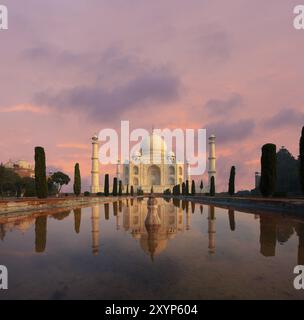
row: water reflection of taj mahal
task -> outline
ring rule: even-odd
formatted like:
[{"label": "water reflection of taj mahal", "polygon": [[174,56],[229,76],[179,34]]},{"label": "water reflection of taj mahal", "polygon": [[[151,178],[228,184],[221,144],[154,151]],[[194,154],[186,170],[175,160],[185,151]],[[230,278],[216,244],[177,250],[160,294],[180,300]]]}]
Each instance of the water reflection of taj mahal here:
[{"label": "water reflection of taj mahal", "polygon": [[140,245],[144,252],[148,254],[152,259],[166,249],[169,240],[173,239],[178,233],[183,231],[187,228],[190,228],[190,213],[187,214],[186,223],[184,220],[184,216],[182,208],[175,207],[171,204],[165,203],[159,206],[156,198],[152,197],[148,199],[147,205],[144,201],[137,202],[132,206],[124,206],[123,224],[124,230],[130,233],[135,240],[139,241]]},{"label": "water reflection of taj mahal", "polygon": [[[91,242],[91,252],[96,256],[103,253],[101,249],[104,240],[102,231],[113,213],[117,232],[125,231],[139,243],[139,247],[153,260],[157,256],[167,250],[169,242],[173,240],[181,234],[191,229],[191,220],[193,213],[199,213],[194,203],[177,199],[167,202],[159,198],[150,197],[148,201],[137,199],[122,199],[112,203],[96,204],[90,208]],[[34,244],[36,253],[47,252],[47,234],[49,219],[63,221],[73,214],[74,218],[74,229],[76,234],[81,234],[81,221],[84,216],[80,207],[72,210],[56,210],[50,214],[44,213],[25,214],[20,216],[6,216],[0,217],[0,241],[4,241],[9,232],[16,229],[23,233],[33,229],[35,236]],[[260,238],[259,236],[260,252],[264,257],[272,257],[276,256],[277,243],[284,244],[295,234],[298,238],[297,260],[299,264],[304,265],[304,222],[296,219],[291,220],[275,215],[261,213],[253,217],[259,220]],[[207,241],[203,243],[209,254],[215,254],[217,250],[216,236],[217,232],[216,207],[199,205],[200,213],[204,215],[207,220]],[[236,217],[233,208],[226,211],[229,229],[232,233],[237,229]],[[206,213],[203,210],[207,207]],[[101,219],[104,214],[104,220]]]}]

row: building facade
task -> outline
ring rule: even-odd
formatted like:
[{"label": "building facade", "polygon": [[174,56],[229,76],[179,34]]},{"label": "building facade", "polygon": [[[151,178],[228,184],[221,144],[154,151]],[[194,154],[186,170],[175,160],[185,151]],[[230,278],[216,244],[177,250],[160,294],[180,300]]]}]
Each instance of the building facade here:
[{"label": "building facade", "polygon": [[34,167],[26,161],[25,160],[21,160],[15,161],[9,160],[8,162],[4,164],[4,167],[12,170],[21,177],[28,177],[35,178]]},{"label": "building facade", "polygon": [[[176,185],[181,184],[187,180],[191,181],[190,167],[189,163],[182,163],[177,160],[175,154],[172,150],[168,150],[165,142],[162,137],[153,133],[144,138],[138,149],[133,152],[130,159],[122,163],[117,159],[116,178],[122,181],[123,186],[129,185],[129,190],[132,185],[135,192],[140,189],[145,193],[150,193],[152,186],[155,193],[162,193],[167,189],[171,190]],[[91,190],[92,194],[102,191],[99,182],[99,175],[98,138],[96,134],[92,138],[92,149]],[[211,177],[214,177],[216,182],[216,167],[215,144],[216,137],[212,134],[209,138],[209,151],[208,182],[205,186],[203,192],[209,192]],[[122,167],[122,175],[121,172],[121,165]]]},{"label": "building facade", "polygon": [[135,191],[139,189],[143,190],[144,193],[150,192],[152,186],[155,193],[161,193],[167,189],[172,189],[174,185],[181,184],[184,180],[185,175],[184,168],[184,164],[176,161],[175,155],[172,151],[168,152],[165,142],[161,137],[153,133],[145,138],[142,142],[139,150],[136,151],[132,156],[132,161],[123,163],[123,178],[122,180],[124,185],[133,185]]}]

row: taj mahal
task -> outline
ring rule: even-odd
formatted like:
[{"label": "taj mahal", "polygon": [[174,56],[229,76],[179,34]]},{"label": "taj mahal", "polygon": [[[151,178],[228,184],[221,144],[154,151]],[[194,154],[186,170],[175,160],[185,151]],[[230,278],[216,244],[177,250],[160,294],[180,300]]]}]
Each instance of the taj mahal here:
[{"label": "taj mahal", "polygon": [[[144,138],[141,143],[139,148],[132,155],[130,161],[121,162],[117,159],[116,172],[117,181],[122,181],[123,186],[133,186],[135,192],[140,189],[145,193],[149,193],[152,187],[155,193],[162,193],[167,189],[171,189],[176,185],[181,184],[185,181],[191,181],[191,168],[188,162],[184,163],[177,161],[175,154],[172,150],[168,150],[164,139],[153,132]],[[98,138],[96,134],[92,138],[92,150],[91,193],[97,193],[102,191],[100,184],[100,176],[98,152]],[[210,135],[209,140],[208,171],[208,183],[201,192],[209,192],[212,175],[216,181],[215,135]]]}]

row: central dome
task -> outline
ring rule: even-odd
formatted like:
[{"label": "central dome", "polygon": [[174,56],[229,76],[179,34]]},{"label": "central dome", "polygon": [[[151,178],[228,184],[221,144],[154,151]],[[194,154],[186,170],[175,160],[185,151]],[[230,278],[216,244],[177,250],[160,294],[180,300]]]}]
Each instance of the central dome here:
[{"label": "central dome", "polygon": [[162,138],[162,137],[154,133],[153,134],[146,136],[143,140],[141,144],[141,153],[143,156],[146,155],[150,155],[150,150],[153,150],[153,154],[158,154],[162,153],[163,154],[166,152],[167,148],[167,146],[165,142]]}]

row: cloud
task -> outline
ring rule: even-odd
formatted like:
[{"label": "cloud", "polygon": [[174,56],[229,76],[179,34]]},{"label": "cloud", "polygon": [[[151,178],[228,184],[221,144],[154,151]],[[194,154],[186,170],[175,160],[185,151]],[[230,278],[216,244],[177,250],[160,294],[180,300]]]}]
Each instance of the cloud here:
[{"label": "cloud", "polygon": [[112,89],[107,89],[99,83],[89,86],[76,86],[54,93],[46,91],[38,93],[34,96],[35,103],[52,107],[62,111],[62,110],[75,112],[79,111],[87,115],[90,119],[97,120],[111,120],[121,116],[124,113],[136,107],[144,107],[151,104],[161,104],[171,102],[178,99],[181,85],[179,78],[166,69],[163,68],[151,70],[140,75],[121,85],[117,86]]},{"label": "cloud", "polygon": [[243,100],[242,96],[236,93],[235,93],[225,100],[221,99],[210,99],[210,100],[206,102],[205,106],[204,106],[211,115],[218,115],[220,116],[225,115],[232,110],[239,107],[243,106]]},{"label": "cloud", "polygon": [[204,57],[217,62],[224,61],[230,58],[231,54],[231,40],[226,31],[222,30],[212,30],[213,26],[205,27],[204,33],[199,35],[197,40],[200,50]]},{"label": "cloud", "polygon": [[264,122],[264,127],[273,129],[288,126],[299,125],[303,125],[304,123],[304,113],[295,109],[290,108],[286,108],[281,110],[273,116],[268,119]]},{"label": "cloud", "polygon": [[207,129],[210,134],[213,133],[217,136],[217,143],[224,144],[230,142],[239,142],[246,139],[246,138],[250,137],[254,130],[255,126],[255,122],[251,119],[245,119],[234,122],[221,121],[207,125]]},{"label": "cloud", "polygon": [[47,114],[48,112],[49,111],[45,108],[28,104],[19,104],[21,105],[17,105],[9,107],[0,108],[0,112],[3,113],[8,113],[25,112],[32,113]]}]

